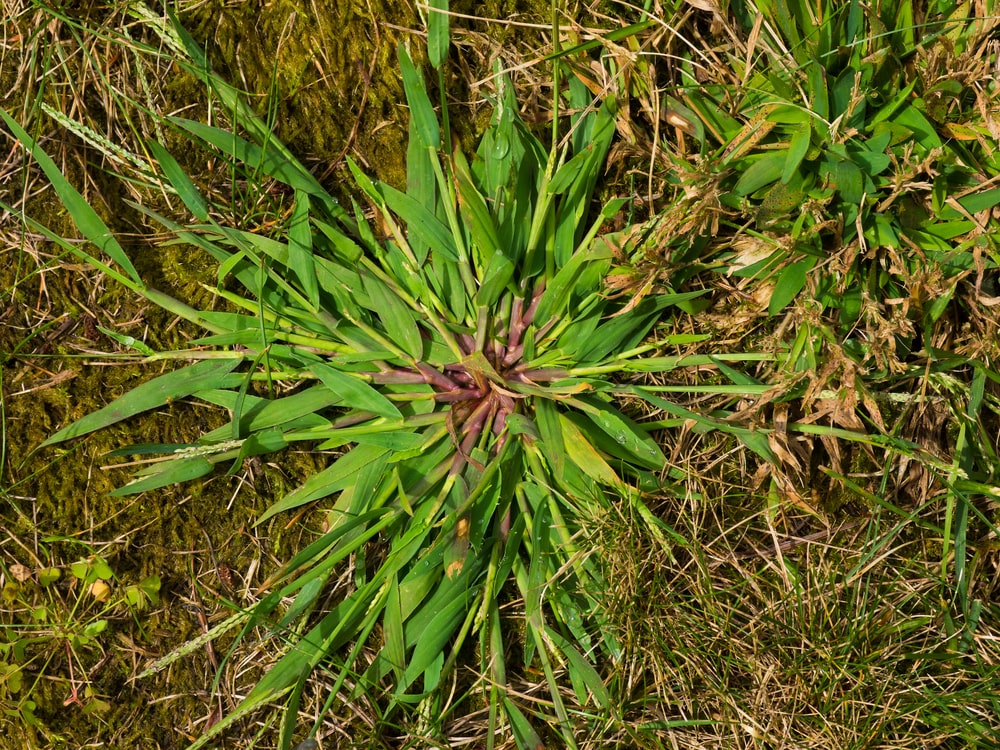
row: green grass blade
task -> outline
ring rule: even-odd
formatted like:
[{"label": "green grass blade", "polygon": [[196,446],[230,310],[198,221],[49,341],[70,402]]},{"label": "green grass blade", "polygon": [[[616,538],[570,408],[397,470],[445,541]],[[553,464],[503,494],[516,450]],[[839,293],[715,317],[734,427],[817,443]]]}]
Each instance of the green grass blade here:
[{"label": "green grass blade", "polygon": [[567,401],[581,410],[601,429],[641,465],[651,469],[660,469],[667,464],[667,460],[657,444],[642,427],[631,420],[612,406],[594,397],[581,396]]},{"label": "green grass blade", "polygon": [[448,0],[428,0],[426,9],[427,15],[427,44],[428,60],[435,69],[439,69],[447,57],[450,44],[450,36],[448,8]]},{"label": "green grass blade", "polygon": [[118,497],[135,494],[172,485],[179,484],[203,477],[212,472],[216,464],[202,456],[191,456],[157,464],[143,472],[144,476],[141,476],[114,490],[109,495]]},{"label": "green grass blade", "polygon": [[365,276],[364,285],[383,324],[389,339],[411,357],[417,359],[423,358],[423,341],[413,311],[379,279],[372,276]]},{"label": "green grass blade", "polygon": [[76,225],[86,238],[108,256],[125,271],[134,288],[140,291],[146,287],[134,266],[109,228],[83,197],[68,181],[53,161],[33,138],[0,107],[0,116],[14,135],[40,166]]},{"label": "green grass blade", "polygon": [[159,143],[151,140],[147,143],[167,179],[190,212],[201,222],[209,222],[209,207],[203,196],[169,151]]},{"label": "green grass blade", "polygon": [[410,108],[411,117],[414,124],[414,133],[423,147],[435,150],[439,149],[441,144],[441,133],[436,114],[428,96],[422,78],[417,71],[404,47],[400,45],[398,49],[398,54],[406,98]]},{"label": "green grass blade", "polygon": [[518,750],[537,750],[546,746],[531,725],[524,713],[511,701],[503,696],[502,701],[506,713],[511,723],[511,727]]},{"label": "green grass blade", "polygon": [[285,150],[279,149],[273,135],[268,138],[266,148],[250,142],[229,131],[177,116],[172,116],[168,120],[200,140],[218,149],[229,158],[277,180],[295,189],[320,198],[329,199],[328,194],[309,172]]},{"label": "green grass blade", "polygon": [[[344,403],[342,396],[322,384],[315,387],[273,400],[247,395],[245,399],[242,422],[239,426],[241,435],[259,432],[270,429],[284,427],[300,418],[314,415],[321,424],[329,424],[328,420],[318,414],[323,409]],[[240,397],[236,391],[219,391],[203,394],[204,400],[214,403],[232,411],[236,409],[236,401]],[[233,425],[230,423],[205,434],[201,440],[206,443],[219,442],[230,439],[233,433]]]},{"label": "green grass blade", "polygon": [[354,483],[357,474],[369,463],[388,453],[386,449],[374,446],[358,445],[342,456],[324,470],[312,475],[299,487],[271,506],[259,517],[254,525],[259,525],[275,515],[342,491]]},{"label": "green grass blade", "polygon": [[318,285],[312,245],[312,230],[309,219],[309,201],[308,194],[302,191],[297,191],[288,229],[288,266],[299,280],[305,292],[306,297],[313,309],[318,309],[320,305]]},{"label": "green grass blade", "polygon": [[41,448],[90,433],[138,414],[165,405],[168,401],[185,398],[200,391],[238,386],[243,379],[241,375],[231,373],[241,360],[233,358],[220,360],[205,360],[168,373],[136,387],[105,407],[80,419],[52,435],[42,443]]},{"label": "green grass blade", "polygon": [[340,396],[342,401],[353,409],[370,412],[391,419],[398,420],[402,419],[402,415],[396,406],[378,391],[359,379],[344,373],[329,365],[316,363],[310,365],[310,369],[317,378],[332,391]]},{"label": "green grass blade", "polygon": [[768,307],[769,315],[774,316],[799,295],[806,283],[808,271],[814,266],[816,262],[814,258],[806,258],[789,264],[783,269],[776,282]]},{"label": "green grass blade", "polygon": [[427,205],[410,194],[401,192],[383,183],[379,183],[377,188],[387,207],[406,224],[414,254],[418,263],[423,263],[427,256],[427,251],[418,254],[416,247],[423,247],[446,260],[456,262],[458,258],[454,238],[449,229],[433,212]]}]

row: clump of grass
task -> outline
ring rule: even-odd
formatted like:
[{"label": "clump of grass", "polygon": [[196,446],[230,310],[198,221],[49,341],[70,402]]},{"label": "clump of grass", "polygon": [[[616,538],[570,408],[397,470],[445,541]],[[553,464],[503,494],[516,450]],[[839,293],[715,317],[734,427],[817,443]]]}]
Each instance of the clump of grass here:
[{"label": "clump of grass", "polygon": [[[458,663],[475,646],[479,678],[462,690],[488,706],[487,744],[504,725],[520,747],[539,745],[541,728],[506,688],[509,670],[538,664],[548,689],[546,720],[569,747],[580,730],[563,697],[564,673],[576,700],[602,722],[621,722],[595,664],[619,657],[620,646],[593,601],[607,585],[600,566],[576,540],[583,525],[621,503],[633,508],[666,546],[669,534],[645,508],[644,495],[666,491],[678,477],[637,413],[620,409],[621,398],[691,416],[633,381],[648,372],[663,372],[683,363],[661,351],[691,339],[656,330],[672,309],[686,309],[702,292],[662,291],[631,302],[609,296],[607,284],[617,240],[598,233],[627,201],[622,197],[595,209],[592,196],[615,130],[615,100],[596,101],[581,79],[555,80],[558,98],[549,148],[519,120],[514,93],[501,76],[491,124],[471,160],[453,146],[445,102],[437,112],[420,73],[403,47],[398,56],[411,114],[406,191],[372,180],[352,163],[352,176],[379,223],[356,201],[346,210],[320,185],[231,87],[213,74],[187,33],[148,16],[179,63],[204,82],[233,121],[232,131],[174,116],[166,121],[253,184],[274,179],[275,220],[250,230],[225,224],[226,209],[203,195],[160,141],[150,140],[141,178],[180,200],[196,221],[181,224],[136,205],[180,241],[201,249],[219,263],[217,293],[231,311],[198,310],[149,286],[104,222],[29,134],[4,112],[5,123],[38,163],[85,237],[101,252],[69,242],[26,217],[29,226],[157,305],[210,331],[188,351],[153,353],[148,358],[194,361],[154,379],[51,436],[45,446],[68,441],[188,396],[228,410],[232,420],[190,445],[133,446],[117,452],[141,457],[146,466],[118,494],[150,492],[304,442],[330,454],[329,465],[265,511],[258,521],[325,502],[326,530],[269,577],[270,595],[251,611],[239,612],[210,634],[262,626],[291,639],[287,651],[235,710],[191,745],[199,748],[237,721],[282,700],[286,708],[280,745],[291,746],[303,692],[317,667],[329,669],[330,695],[309,735],[314,736],[332,705],[366,698],[379,707],[380,722],[424,738],[440,738]],[[449,49],[447,15],[433,12],[428,19],[428,58],[440,72]],[[524,609],[514,629],[499,605],[513,594]],[[524,653],[510,664],[507,648],[517,641]],[[332,584],[336,603],[319,606]],[[707,420],[712,429],[734,430],[721,421]],[[337,572],[350,563],[352,581]]]}]

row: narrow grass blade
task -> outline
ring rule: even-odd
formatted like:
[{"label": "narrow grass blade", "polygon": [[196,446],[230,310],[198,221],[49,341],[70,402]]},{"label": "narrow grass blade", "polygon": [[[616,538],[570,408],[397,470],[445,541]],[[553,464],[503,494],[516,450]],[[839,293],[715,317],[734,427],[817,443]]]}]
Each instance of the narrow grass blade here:
[{"label": "narrow grass blade", "polygon": [[458,260],[454,238],[447,226],[423,203],[408,193],[403,193],[383,183],[379,183],[377,187],[388,208],[401,218],[407,227],[417,261],[422,263],[428,254],[417,255],[414,242],[447,260],[454,262]]},{"label": "narrow grass blade", "polygon": [[414,125],[414,132],[423,147],[435,150],[440,149],[441,137],[439,124],[433,107],[428,96],[422,79],[404,47],[400,45],[398,49],[398,54],[406,98],[409,104],[411,117]]},{"label": "narrow grass blade", "polygon": [[310,370],[332,391],[340,396],[343,402],[349,405],[353,409],[361,411],[368,411],[390,419],[400,420],[403,416],[395,405],[379,392],[361,380],[344,373],[329,365],[316,363],[310,366]]},{"label": "narrow grass blade", "polygon": [[33,138],[0,107],[0,116],[14,135],[40,166],[75,223],[85,237],[107,255],[125,271],[135,288],[141,291],[145,286],[136,269],[109,228],[83,197],[68,181],[53,161]]},{"label": "narrow grass blade", "polygon": [[275,515],[342,491],[354,482],[357,474],[365,465],[388,453],[386,449],[373,446],[358,445],[349,451],[324,470],[311,476],[298,488],[268,508],[258,519],[254,525],[258,526]]},{"label": "narrow grass blade", "polygon": [[268,138],[266,148],[260,146],[236,135],[230,131],[172,115],[168,121],[187,131],[198,139],[213,146],[223,152],[227,157],[252,169],[256,169],[273,178],[297,190],[322,198],[328,198],[328,194],[310,174],[287,152],[277,148],[277,142],[272,133]]},{"label": "narrow grass blade", "polygon": [[197,188],[169,151],[159,143],[155,141],[149,141],[148,145],[161,169],[189,211],[201,222],[209,222],[208,204]]},{"label": "narrow grass blade", "polygon": [[427,15],[427,30],[428,35],[427,42],[428,60],[435,69],[439,69],[447,57],[450,44],[450,37],[448,7],[448,0],[428,0],[426,9]]},{"label": "narrow grass blade", "polygon": [[145,411],[162,406],[169,401],[184,398],[203,390],[236,387],[243,380],[241,375],[230,373],[240,363],[238,359],[205,360],[158,377],[131,390],[107,406],[78,420],[72,424],[58,431],[43,442],[40,447],[48,446],[90,433]]},{"label": "narrow grass blade", "polygon": [[583,396],[567,401],[581,410],[602,430],[640,464],[651,469],[661,469],[668,461],[656,443],[643,428],[610,405],[595,398]]},{"label": "narrow grass blade", "polygon": [[537,750],[546,746],[521,710],[507,698],[503,696],[502,700],[505,711],[511,723],[511,727],[518,750]]},{"label": "narrow grass blade", "polygon": [[213,471],[216,464],[202,456],[189,456],[158,464],[144,471],[142,476],[112,491],[109,495],[118,497],[130,495],[190,481],[205,476]]},{"label": "narrow grass blade", "polygon": [[288,229],[288,249],[289,267],[302,284],[306,297],[313,309],[318,309],[320,305],[318,285],[312,247],[312,230],[309,219],[309,195],[303,191],[297,191]]},{"label": "narrow grass blade", "polygon": [[[342,404],[342,397],[324,385],[318,385],[300,392],[273,400],[256,397],[248,394],[245,399],[239,435],[244,435],[274,428],[286,427],[300,418],[314,415],[321,424],[329,424],[328,420],[317,413],[328,407]],[[214,390],[201,395],[205,400],[233,411],[236,407],[236,400],[240,397],[237,392],[229,390]],[[232,438],[234,425],[230,423],[203,435],[201,440],[206,443],[220,442]]]}]

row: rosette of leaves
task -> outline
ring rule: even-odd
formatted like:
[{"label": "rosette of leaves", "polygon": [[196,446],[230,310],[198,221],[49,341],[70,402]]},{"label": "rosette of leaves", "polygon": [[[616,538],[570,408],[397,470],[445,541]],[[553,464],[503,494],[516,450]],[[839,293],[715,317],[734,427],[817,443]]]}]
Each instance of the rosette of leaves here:
[{"label": "rosette of leaves", "polygon": [[[385,236],[380,237],[359,202],[346,211],[281,143],[230,86],[211,73],[197,46],[181,28],[162,28],[175,53],[233,115],[232,131],[172,116],[170,122],[251,180],[276,179],[293,197],[284,229],[272,236],[227,225],[163,145],[150,143],[160,184],[180,198],[195,220],[182,225],[146,210],[179,240],[200,248],[218,261],[218,290],[235,312],[199,311],[146,285],[109,229],[30,136],[5,113],[3,119],[40,165],[91,245],[51,238],[151,300],[209,330],[187,354],[191,363],[152,380],[51,436],[46,446],[70,440],[178,398],[192,398],[228,409],[232,421],[188,446],[141,447],[164,455],[117,492],[135,493],[206,476],[220,465],[235,470],[243,460],[304,442],[330,454],[329,465],[271,507],[258,520],[318,502],[328,507],[329,528],[270,578],[271,595],[224,625],[269,623],[275,633],[296,633],[288,650],[235,711],[194,744],[199,747],[237,718],[283,698],[288,702],[282,745],[290,746],[301,692],[315,667],[336,663],[330,701],[374,695],[390,712],[419,703],[419,715],[440,717],[446,706],[442,686],[470,639],[478,639],[479,671],[490,708],[490,734],[505,718],[521,746],[538,746],[539,738],[521,710],[506,695],[505,645],[522,638],[524,664],[540,664],[549,684],[557,724],[571,746],[574,732],[557,683],[556,664],[565,669],[579,702],[613,713],[593,656],[615,657],[618,646],[595,615],[591,593],[603,584],[599,565],[575,544],[580,525],[613,502],[631,503],[654,524],[640,498],[664,487],[667,461],[647,428],[618,408],[618,395],[662,401],[627,383],[630,375],[676,365],[667,357],[641,358],[669,341],[648,338],[663,313],[697,293],[662,293],[630,306],[605,294],[613,247],[598,231],[626,200],[595,206],[592,196],[614,133],[614,102],[595,105],[582,82],[568,80],[563,143],[547,149],[519,118],[513,91],[501,85],[491,124],[471,159],[453,150],[444,107],[440,120],[420,74],[403,48],[398,55],[410,114],[406,191],[370,179],[352,162],[359,198],[376,208]],[[348,559],[374,549],[377,562],[359,567],[354,586],[332,609],[317,611],[317,599]],[[506,633],[498,604],[506,595],[523,598],[524,622],[517,634]],[[439,37],[430,59],[439,67],[443,58]]]}]

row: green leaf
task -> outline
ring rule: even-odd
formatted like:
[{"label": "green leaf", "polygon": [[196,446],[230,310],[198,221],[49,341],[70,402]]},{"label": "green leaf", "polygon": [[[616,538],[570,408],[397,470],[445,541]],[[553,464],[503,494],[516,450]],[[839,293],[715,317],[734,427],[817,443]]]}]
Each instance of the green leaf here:
[{"label": "green leaf", "polygon": [[288,229],[288,266],[299,280],[313,309],[319,309],[319,292],[312,248],[312,232],[309,221],[309,201],[308,194],[302,191],[297,191]]},{"label": "green leaf", "polygon": [[162,406],[169,401],[184,398],[203,390],[237,387],[244,378],[237,374],[230,374],[241,360],[233,358],[222,360],[204,360],[158,377],[136,387],[105,407],[80,419],[49,437],[40,447],[48,446],[93,432],[145,411]]},{"label": "green leaf", "polygon": [[[456,629],[466,615],[470,593],[468,587],[468,570],[464,569],[456,578],[442,578],[437,592],[421,608],[432,615],[424,628],[413,629],[413,635],[406,640],[414,642],[415,646],[401,682],[396,687],[397,695],[405,691],[414,680],[428,672],[443,654],[444,647],[454,635]],[[425,691],[432,689],[437,685],[424,685]]]},{"label": "green leaf", "polygon": [[[67,180],[54,162],[28,133],[0,107],[0,116],[18,139],[40,166],[76,225],[86,238],[106,254],[126,272],[134,284],[141,288],[144,285],[137,271],[109,228],[83,197]],[[45,444],[53,442],[51,437]]]},{"label": "green leaf", "polygon": [[546,628],[546,632],[549,638],[558,646],[559,650],[567,659],[569,675],[578,699],[583,706],[587,703],[588,695],[593,697],[599,707],[606,710],[609,706],[610,696],[607,689],[596,670],[586,658],[564,638],[550,628]]},{"label": "green leaf", "polygon": [[454,164],[458,187],[459,210],[471,235],[473,250],[473,257],[477,262],[480,279],[484,276],[486,267],[495,252],[504,252],[500,245],[498,232],[492,216],[484,198],[475,185],[466,160],[460,152],[455,155]]},{"label": "green leaf", "polygon": [[[325,424],[329,421],[319,416],[318,412],[330,406],[342,404],[342,397],[324,385],[317,385],[311,388],[276,399],[265,399],[247,395],[240,424],[240,434],[244,435],[274,428],[279,428],[296,421],[305,416],[315,415],[320,422]],[[240,394],[229,390],[214,390],[199,394],[202,399],[234,411]],[[203,443],[219,442],[230,439],[233,434],[233,428],[231,423],[207,433],[200,438]]]},{"label": "green leaf", "polygon": [[767,154],[754,160],[741,175],[734,189],[734,194],[738,196],[747,196],[751,195],[761,188],[774,182],[782,177],[788,158],[787,154],[780,152]]},{"label": "green leaf", "polygon": [[505,711],[510,721],[515,740],[519,750],[537,750],[546,746],[523,713],[511,700],[504,696],[502,700]]},{"label": "green leaf", "polygon": [[406,98],[410,108],[410,113],[415,129],[415,133],[421,145],[427,148],[436,150],[440,148],[441,139],[438,121],[433,107],[428,96],[422,79],[403,45],[398,46],[398,54]]},{"label": "green leaf", "polygon": [[787,185],[796,173],[809,148],[811,135],[811,128],[809,124],[805,124],[796,130],[792,136],[781,176],[781,182]]},{"label": "green leaf", "polygon": [[427,22],[428,36],[427,40],[428,58],[432,66],[436,69],[440,68],[447,56],[450,43],[448,5],[448,0],[427,0]]},{"label": "green leaf", "polygon": [[667,460],[655,441],[648,435],[644,429],[612,406],[594,397],[582,396],[574,399],[569,399],[568,403],[576,406],[601,429],[643,466],[652,469],[661,469],[667,464]]},{"label": "green leaf", "polygon": [[257,526],[279,513],[301,506],[343,490],[355,482],[358,472],[371,462],[388,453],[386,449],[373,446],[358,445],[349,451],[324,470],[310,476],[302,485],[268,508],[258,519],[254,525]]},{"label": "green leaf", "polygon": [[921,112],[914,105],[910,104],[900,110],[891,120],[894,125],[905,127],[911,131],[920,145],[928,151],[943,145],[941,140],[933,126]]},{"label": "green leaf", "polygon": [[[379,183],[378,188],[387,206],[406,223],[411,244],[424,244],[436,254],[452,262],[459,260],[453,235],[447,226],[427,207],[409,194],[405,194],[386,184]],[[417,260],[422,262],[426,256],[425,252],[423,256],[417,255]]]},{"label": "green leaf", "polygon": [[536,312],[536,320],[541,323],[548,322],[553,316],[562,315],[566,309],[579,278],[586,268],[593,264],[604,272],[610,265],[612,256],[611,243],[614,239],[610,236],[604,236],[596,239],[584,248],[573,254],[572,259],[558,270],[554,277],[549,280],[543,293]]},{"label": "green leaf", "polygon": [[627,315],[618,316],[600,325],[578,354],[579,363],[585,363],[602,360],[615,350],[629,349],[637,344],[658,319],[658,314],[667,307],[702,296],[705,292],[701,290],[689,292],[664,294],[645,299]]},{"label": "green leaf", "polygon": [[179,484],[203,477],[212,472],[216,465],[203,456],[191,456],[176,459],[155,465],[155,471],[132,481],[112,491],[109,495],[117,497],[131,495],[146,491]]},{"label": "green leaf", "polygon": [[844,201],[853,204],[860,204],[864,194],[864,185],[863,174],[856,164],[850,161],[837,159],[833,164],[833,173],[836,186]]},{"label": "green leaf", "polygon": [[273,133],[268,136],[268,148],[264,149],[226,130],[172,115],[168,120],[186,130],[197,138],[217,148],[236,161],[261,172],[295,189],[300,190],[328,201],[329,196],[319,183],[300,163],[284,150],[278,148]]},{"label": "green leaf", "polygon": [[353,409],[372,412],[390,419],[401,420],[402,415],[393,403],[382,394],[360,379],[344,373],[327,364],[313,363],[309,368],[317,378],[332,391],[340,396],[342,401]]},{"label": "green leaf", "polygon": [[395,680],[397,684],[402,679],[406,665],[406,654],[402,616],[402,609],[398,576],[393,575],[391,581],[383,617],[383,634],[384,644],[382,653],[395,673]]},{"label": "green leaf", "polygon": [[815,259],[808,258],[791,263],[783,269],[775,285],[769,304],[769,315],[775,315],[794,299],[805,286],[808,271],[815,265]]},{"label": "green leaf", "polygon": [[973,193],[958,199],[958,203],[968,212],[973,214],[990,209],[1000,204],[1000,187]]},{"label": "green leaf", "polygon": [[494,252],[483,277],[476,298],[476,303],[483,307],[492,307],[511,281],[516,270],[514,265],[499,249]]},{"label": "green leaf", "polygon": [[423,351],[423,344],[414,314],[409,307],[380,280],[372,276],[364,276],[364,285],[391,341],[413,358],[421,359]]},{"label": "green leaf", "polygon": [[608,486],[617,487],[623,486],[623,482],[588,438],[577,426],[574,421],[560,413],[559,417],[566,455],[578,468],[595,481]]},{"label": "green leaf", "polygon": [[202,222],[209,222],[209,209],[207,203],[197,188],[170,153],[158,142],[151,140],[149,146],[160,167],[180,198],[195,217]]}]

